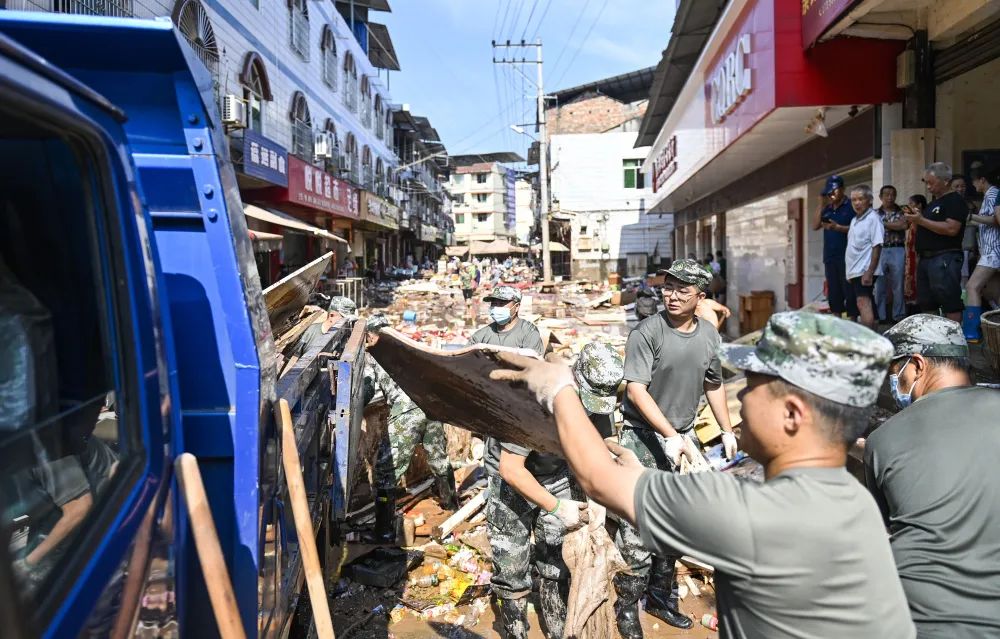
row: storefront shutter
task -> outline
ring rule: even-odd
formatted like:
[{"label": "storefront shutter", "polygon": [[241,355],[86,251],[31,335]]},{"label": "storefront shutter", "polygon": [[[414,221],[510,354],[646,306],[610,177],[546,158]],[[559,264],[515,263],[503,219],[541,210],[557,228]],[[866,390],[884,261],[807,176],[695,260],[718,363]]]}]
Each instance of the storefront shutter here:
[{"label": "storefront shutter", "polygon": [[934,69],[935,81],[939,84],[959,76],[999,57],[1000,57],[1000,21],[996,21],[968,36],[951,46],[936,52],[934,58]]}]

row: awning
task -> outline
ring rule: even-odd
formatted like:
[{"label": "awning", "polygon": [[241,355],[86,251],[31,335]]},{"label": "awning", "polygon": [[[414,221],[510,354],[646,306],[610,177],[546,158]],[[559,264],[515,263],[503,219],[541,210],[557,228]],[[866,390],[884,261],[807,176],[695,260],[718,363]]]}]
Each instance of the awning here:
[{"label": "awning", "polygon": [[509,241],[505,239],[499,239],[489,242],[475,241],[471,243],[471,253],[474,255],[482,255],[487,254],[491,255],[504,254],[521,254],[527,252],[524,248],[515,245],[511,245]]},{"label": "awning", "polygon": [[290,215],[279,211],[262,208],[248,203],[244,208],[246,215],[255,219],[298,231],[305,234],[323,238],[329,240],[349,244],[346,240],[325,230],[301,221]]},{"label": "awning", "polygon": [[248,232],[253,244],[254,252],[266,252],[281,249],[282,235],[270,233],[249,229]]},{"label": "awning", "polygon": [[[550,252],[554,253],[569,252],[569,249],[564,245],[559,242],[551,242],[550,240],[549,247]],[[535,251],[541,251],[543,246],[539,243],[531,246],[531,249]]]},{"label": "awning", "polygon": [[469,251],[469,247],[465,246],[448,246],[445,250],[446,255],[450,257],[455,256],[461,257],[466,255]]}]

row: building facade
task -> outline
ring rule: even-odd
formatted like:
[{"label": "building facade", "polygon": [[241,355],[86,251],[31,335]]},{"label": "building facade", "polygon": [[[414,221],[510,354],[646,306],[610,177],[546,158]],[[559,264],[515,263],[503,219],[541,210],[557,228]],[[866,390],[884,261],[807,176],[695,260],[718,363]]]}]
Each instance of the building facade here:
[{"label": "building facade", "polygon": [[516,173],[499,162],[483,162],[469,161],[456,155],[453,159],[456,166],[451,173],[448,188],[454,199],[452,207],[452,217],[454,221],[454,241],[460,245],[467,245],[474,241],[491,242],[500,238],[516,244]]},{"label": "building facade", "polygon": [[570,275],[575,278],[605,279],[610,272],[626,277],[644,276],[672,258],[671,234],[674,217],[669,213],[649,214],[652,192],[643,164],[649,148],[635,148],[638,127],[646,108],[653,69],[645,69],[555,93],[557,106],[548,109],[551,193],[561,216],[569,219],[571,227],[570,254]]},{"label": "building facade", "polygon": [[[394,107],[388,89],[388,74],[400,68],[387,27],[369,19],[369,6],[389,9],[386,3],[298,0],[278,4],[256,0],[113,0],[97,4],[75,0],[9,0],[5,8],[131,17],[171,19],[213,76],[214,101],[230,142],[230,153],[248,215],[261,280],[265,286],[328,251],[335,251],[338,266],[349,256],[363,269],[401,259],[389,247],[400,251],[399,234],[409,207],[422,204],[406,197],[395,132]],[[439,218],[429,235],[444,234],[445,220]]]},{"label": "building facade", "polygon": [[825,177],[837,172],[849,186],[867,183],[877,192],[882,184],[896,185],[901,199],[924,191],[921,181],[926,164],[944,160],[963,173],[974,159],[993,163],[1000,133],[994,113],[1000,104],[1000,96],[993,91],[1000,49],[996,33],[1000,4],[984,0],[898,3],[872,0],[858,2],[801,2],[797,0],[740,0],[708,2],[681,1],[671,39],[659,67],[636,144],[651,146],[644,165],[652,180],[651,211],[675,213],[674,253],[702,255],[721,249],[727,258],[727,304],[738,313],[741,296],[765,289],[774,293],[776,312],[825,300],[822,232],[812,229]]}]

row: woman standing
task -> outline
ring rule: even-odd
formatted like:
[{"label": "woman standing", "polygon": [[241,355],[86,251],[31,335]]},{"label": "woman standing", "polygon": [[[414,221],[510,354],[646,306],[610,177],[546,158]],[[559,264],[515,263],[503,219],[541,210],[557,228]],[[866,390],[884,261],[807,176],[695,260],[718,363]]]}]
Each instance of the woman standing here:
[{"label": "woman standing", "polygon": [[1000,178],[995,170],[987,171],[981,166],[974,166],[971,171],[972,182],[976,189],[985,195],[978,214],[969,214],[969,224],[978,226],[978,247],[980,257],[968,281],[966,291],[966,305],[963,317],[963,331],[967,340],[971,342],[981,341],[980,323],[983,291],[988,283],[1000,270],[1000,214],[1000,210],[996,207],[999,190],[997,185]]}]

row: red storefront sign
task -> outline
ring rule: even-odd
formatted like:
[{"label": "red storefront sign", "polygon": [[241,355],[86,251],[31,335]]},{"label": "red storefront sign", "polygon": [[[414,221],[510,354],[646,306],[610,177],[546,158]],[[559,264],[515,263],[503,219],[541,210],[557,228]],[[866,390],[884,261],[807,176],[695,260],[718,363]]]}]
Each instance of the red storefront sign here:
[{"label": "red storefront sign", "polygon": [[653,191],[654,193],[677,171],[677,136],[673,135],[654,160],[653,167]]},{"label": "red storefront sign", "polygon": [[322,169],[309,164],[290,154],[288,160],[288,189],[275,188],[266,190],[265,195],[273,201],[319,210],[339,216],[354,219],[360,219],[360,204],[359,191],[347,182],[332,176]]},{"label": "red storefront sign", "polygon": [[849,9],[852,5],[856,4],[856,0],[801,0],[802,48],[810,48],[827,29]]}]

